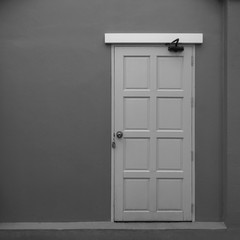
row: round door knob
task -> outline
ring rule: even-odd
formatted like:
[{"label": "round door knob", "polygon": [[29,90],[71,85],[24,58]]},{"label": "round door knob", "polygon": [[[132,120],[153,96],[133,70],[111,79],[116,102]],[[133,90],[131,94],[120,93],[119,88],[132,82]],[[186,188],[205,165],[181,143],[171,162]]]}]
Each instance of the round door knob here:
[{"label": "round door knob", "polygon": [[123,133],[120,131],[119,130],[116,134],[117,138],[121,139],[123,137]]}]

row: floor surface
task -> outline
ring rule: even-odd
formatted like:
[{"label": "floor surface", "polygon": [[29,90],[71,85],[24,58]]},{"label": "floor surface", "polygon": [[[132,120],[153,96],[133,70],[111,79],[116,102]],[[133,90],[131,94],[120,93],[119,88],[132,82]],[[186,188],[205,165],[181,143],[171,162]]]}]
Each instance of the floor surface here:
[{"label": "floor surface", "polygon": [[86,230],[83,229],[79,230],[0,230],[0,240],[83,240],[121,240],[185,240],[240,240],[240,229],[233,229],[211,230],[115,230],[96,230],[90,229]]}]

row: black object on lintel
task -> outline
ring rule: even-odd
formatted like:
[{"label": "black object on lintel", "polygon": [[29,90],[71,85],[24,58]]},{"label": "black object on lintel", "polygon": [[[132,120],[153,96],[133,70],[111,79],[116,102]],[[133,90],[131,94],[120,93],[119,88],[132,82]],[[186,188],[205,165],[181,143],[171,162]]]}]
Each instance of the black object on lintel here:
[{"label": "black object on lintel", "polygon": [[184,51],[184,47],[183,46],[179,46],[178,44],[179,42],[179,38],[176,39],[170,43],[165,44],[168,46],[168,51],[173,52],[180,52]]}]

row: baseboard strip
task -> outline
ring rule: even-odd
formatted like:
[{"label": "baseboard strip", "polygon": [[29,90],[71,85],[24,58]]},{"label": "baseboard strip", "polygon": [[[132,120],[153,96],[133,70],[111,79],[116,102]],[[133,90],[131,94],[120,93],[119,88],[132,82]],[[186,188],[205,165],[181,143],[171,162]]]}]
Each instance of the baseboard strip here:
[{"label": "baseboard strip", "polygon": [[129,223],[101,222],[19,222],[17,223],[0,223],[0,230],[67,230],[90,229],[120,229],[125,230],[123,229],[136,230],[159,230],[192,229],[204,229],[211,230],[226,229],[226,225],[222,222],[169,222],[165,223],[161,222],[161,223],[157,222],[153,223],[154,222],[148,223],[141,223],[137,222],[133,223]]}]

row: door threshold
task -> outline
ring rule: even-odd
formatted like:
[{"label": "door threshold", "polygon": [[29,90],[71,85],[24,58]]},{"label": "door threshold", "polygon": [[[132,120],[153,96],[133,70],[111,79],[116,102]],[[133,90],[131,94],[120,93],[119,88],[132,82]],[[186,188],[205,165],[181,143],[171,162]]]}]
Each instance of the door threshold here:
[{"label": "door threshold", "polygon": [[211,230],[226,229],[226,225],[222,222],[18,222],[16,223],[0,223],[0,230],[74,230],[87,229],[106,230],[110,229],[135,230],[165,230],[188,229],[206,229]]}]

